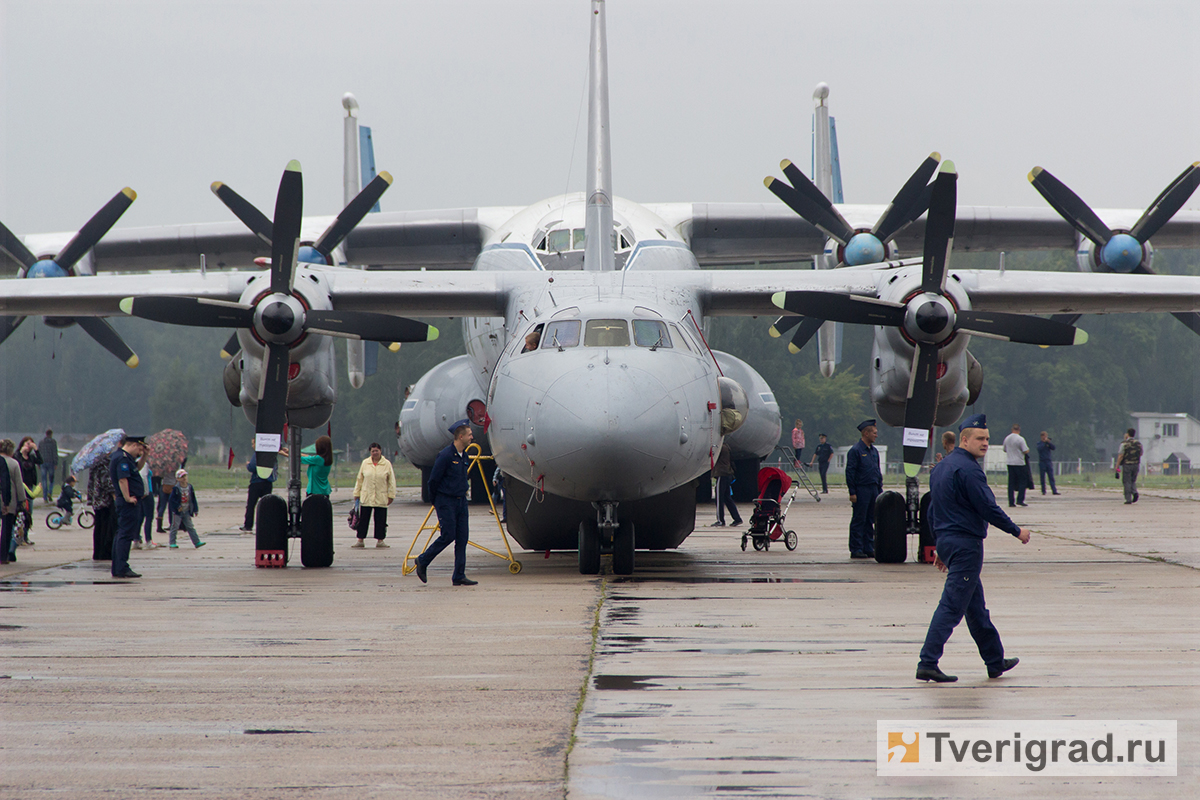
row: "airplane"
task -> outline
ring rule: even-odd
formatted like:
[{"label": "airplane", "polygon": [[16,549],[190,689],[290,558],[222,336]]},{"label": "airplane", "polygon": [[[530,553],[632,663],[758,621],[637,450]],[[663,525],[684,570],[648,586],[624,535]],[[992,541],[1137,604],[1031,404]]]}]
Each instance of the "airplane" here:
[{"label": "airplane", "polygon": [[[97,275],[58,283],[10,281],[0,299],[0,313],[102,316],[125,312],[169,322],[186,322],[185,312],[211,323],[226,312],[243,348],[267,344],[269,394],[242,373],[242,400],[258,399],[256,450],[261,468],[281,449],[283,419],[297,418],[289,433],[296,443],[315,388],[280,393],[282,366],[312,375],[315,356],[303,350],[304,330],[394,341],[419,339],[422,330],[381,321],[378,331],[351,324],[333,331],[332,316],[365,314],[463,317],[468,354],[422,378],[403,412],[403,442],[430,448],[450,441],[445,426],[464,415],[481,423],[508,488],[509,530],[525,548],[577,550],[579,572],[596,575],[609,552],[615,574],[633,573],[637,550],[677,548],[695,525],[695,480],[709,471],[722,442],[747,432],[778,438],[778,412],[768,387],[709,349],[704,327],[713,316],[787,315],[875,325],[871,396],[880,418],[904,430],[906,473],[920,469],[933,426],[957,420],[971,395],[967,347],[974,334],[1045,345],[1080,344],[1082,331],[1032,314],[1182,312],[1200,311],[1200,277],[958,270],[950,262],[951,250],[1061,249],[1075,245],[1073,228],[1049,210],[957,206],[955,167],[939,159],[925,217],[908,220],[890,239],[902,250],[923,255],[820,270],[699,268],[751,262],[789,263],[826,250],[826,232],[781,204],[636,203],[613,194],[609,136],[605,2],[591,0],[587,190],[520,207],[377,213],[345,234],[346,254],[372,270],[297,261],[295,243],[333,224],[327,219],[300,220],[290,197],[301,179],[298,164],[285,170],[277,205],[290,207],[287,242],[271,235],[271,274],[239,270],[140,277]],[[206,253],[220,266],[247,263],[269,251],[261,237],[216,224],[112,231],[94,250],[98,265],[109,259],[131,269],[187,268]],[[1200,214],[1180,211],[1156,233],[1158,247],[1191,246],[1200,231]],[[264,512],[259,505],[258,542],[295,531],[293,508]],[[871,231],[887,216],[883,207],[842,205],[836,209],[855,231]],[[324,549],[326,539],[300,525],[301,548]],[[881,526],[879,536],[903,543],[906,530]],[[527,336],[539,332],[538,347],[525,351]]]}]

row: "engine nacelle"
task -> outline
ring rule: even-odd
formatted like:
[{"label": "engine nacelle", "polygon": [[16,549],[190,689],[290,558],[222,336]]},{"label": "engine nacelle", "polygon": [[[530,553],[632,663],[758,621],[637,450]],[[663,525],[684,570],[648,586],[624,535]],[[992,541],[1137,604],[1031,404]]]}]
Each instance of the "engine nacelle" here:
[{"label": "engine nacelle", "polygon": [[740,359],[725,352],[712,351],[723,374],[737,382],[745,391],[748,397],[748,414],[741,427],[726,437],[726,442],[730,445],[734,460],[752,457],[763,458],[771,453],[779,441],[782,429],[780,410],[772,390],[763,377],[748,364]]}]

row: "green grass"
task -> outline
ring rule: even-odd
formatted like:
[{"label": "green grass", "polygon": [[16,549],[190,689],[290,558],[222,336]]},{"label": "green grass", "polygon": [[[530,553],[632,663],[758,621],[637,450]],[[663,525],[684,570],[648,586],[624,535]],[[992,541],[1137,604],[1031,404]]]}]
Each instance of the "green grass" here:
[{"label": "green grass", "polygon": [[[245,467],[244,461],[235,461],[232,469],[227,469],[223,466],[201,464],[188,466],[189,480],[200,491],[207,489],[214,490],[244,488],[249,484],[249,474]],[[357,462],[353,464],[339,463],[335,464],[330,474],[330,483],[333,488],[353,489],[359,466]],[[394,464],[397,486],[412,487],[420,486],[420,471],[406,462]],[[281,464],[280,477],[276,482],[276,489],[286,485],[286,466]],[[306,483],[306,468],[301,470],[301,481]]]}]

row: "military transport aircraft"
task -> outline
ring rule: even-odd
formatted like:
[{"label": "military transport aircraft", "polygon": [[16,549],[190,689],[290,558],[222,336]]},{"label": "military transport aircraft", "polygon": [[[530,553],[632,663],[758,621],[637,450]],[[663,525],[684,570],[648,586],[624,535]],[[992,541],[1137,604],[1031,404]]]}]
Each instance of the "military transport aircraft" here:
[{"label": "military transport aircraft", "polygon": [[[956,169],[932,156],[889,207],[833,205],[787,163],[775,193],[818,225],[780,204],[641,204],[614,196],[611,178],[604,1],[591,0],[587,189],[524,207],[381,213],[364,222],[355,200],[337,220],[300,218],[301,172],[294,161],[283,174],[273,219],[225,197],[252,233],[224,224],[113,231],[95,246],[95,262],[130,269],[191,269],[203,255],[209,265],[240,267],[270,256],[270,271],[235,269],[153,276],[97,275],[58,282],[7,281],[0,313],[84,318],[125,313],[176,324],[229,327],[238,330],[239,400],[256,424],[259,468],[273,464],[287,418],[294,446],[301,428],[324,424],[335,397],[328,335],[393,342],[422,340],[435,334],[427,326],[390,315],[462,316],[468,353],[423,377],[403,411],[405,451],[425,457],[449,441],[448,423],[466,414],[480,423],[508,480],[510,531],[528,549],[578,549],[580,572],[594,575],[609,551],[615,573],[632,573],[636,549],[675,548],[694,529],[695,479],[709,470],[724,438],[748,435],[747,450],[779,436],[779,414],[766,381],[732,356],[712,353],[704,339],[706,320],[721,315],[779,315],[875,325],[871,397],[882,420],[904,428],[905,469],[914,474],[924,460],[932,426],[956,421],[973,392],[968,345],[972,335],[1043,345],[1074,345],[1087,337],[1072,326],[1030,314],[1200,311],[1200,278],[1135,274],[1087,274],[955,270],[950,259],[953,246],[969,250],[1047,249],[1073,247],[1076,233],[1051,210],[956,207]],[[746,262],[787,263],[826,251],[827,237],[838,240],[841,269],[698,269]],[[1193,246],[1200,234],[1200,214],[1185,212],[1158,227],[1158,246]],[[323,551],[312,563],[332,561],[332,533],[301,524],[301,550]],[[259,544],[294,523],[299,507],[265,515],[259,506]],[[353,261],[379,269],[336,267],[329,247],[340,240]],[[922,258],[889,259],[891,243]]]}]

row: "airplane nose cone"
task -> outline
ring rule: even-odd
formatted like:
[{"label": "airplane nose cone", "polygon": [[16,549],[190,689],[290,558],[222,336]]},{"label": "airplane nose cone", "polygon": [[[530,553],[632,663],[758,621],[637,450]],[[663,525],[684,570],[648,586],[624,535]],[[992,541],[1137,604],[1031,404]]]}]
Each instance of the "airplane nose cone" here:
[{"label": "airplane nose cone", "polygon": [[546,488],[578,499],[595,500],[628,500],[651,496],[670,488],[666,479],[667,468],[680,449],[680,423],[675,399],[654,373],[615,362],[608,365],[594,362],[562,374],[548,389],[536,412],[533,429],[535,460],[546,476]]}]

